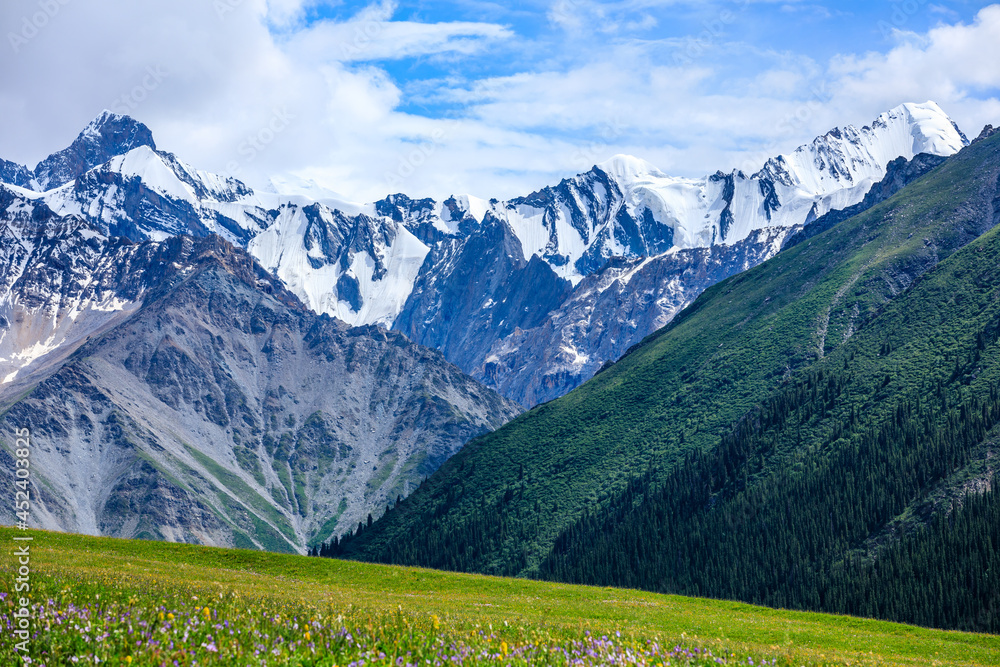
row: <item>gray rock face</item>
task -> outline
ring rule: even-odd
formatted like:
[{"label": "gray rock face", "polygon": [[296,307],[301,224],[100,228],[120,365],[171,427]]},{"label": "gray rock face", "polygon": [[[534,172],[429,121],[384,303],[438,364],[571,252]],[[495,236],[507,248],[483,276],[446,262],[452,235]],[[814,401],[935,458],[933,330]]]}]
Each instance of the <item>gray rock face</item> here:
[{"label": "gray rock face", "polygon": [[393,327],[414,341],[442,351],[447,358],[469,372],[477,366],[496,342],[517,331],[538,326],[550,311],[560,305],[569,295],[572,289],[570,282],[557,277],[547,263],[536,255],[525,261],[520,243],[507,224],[488,213],[477,234],[436,244],[423,265],[412,292]]},{"label": "gray rock face", "polygon": [[34,175],[26,166],[0,158],[0,183],[5,183],[14,185],[28,189],[35,189]]},{"label": "gray rock face", "polygon": [[604,269],[584,279],[558,308],[551,310],[537,327],[514,332],[493,344],[479,367],[472,370],[473,376],[523,405],[531,406],[557,398],[589,379],[605,364],[617,360],[631,347],[667,323],[703,291],[717,282],[755,266],[777,253],[784,238],[802,227],[762,229],[736,244],[679,250],[651,258],[622,259],[609,262]]},{"label": "gray rock face", "polygon": [[[39,498],[33,514],[41,527],[92,533],[295,551],[351,528],[410,490],[468,440],[515,417],[519,407],[461,373],[439,353],[412,343],[401,335],[373,326],[352,328],[331,318],[314,314],[246,254],[219,238],[176,237],[163,242],[137,244],[105,238],[82,221],[39,214],[32,235],[27,221],[6,228],[22,250],[8,253],[5,279],[10,317],[58,321],[65,342],[49,355],[25,367],[0,389],[0,410],[6,434],[16,426],[31,428],[36,444],[32,459]],[[87,315],[86,303],[101,303],[111,293],[120,302],[113,318],[103,321]],[[97,286],[81,286],[75,275],[90,273]],[[0,520],[13,521],[6,508]]]},{"label": "gray rock face", "polygon": [[977,143],[986,139],[990,137],[998,131],[998,128],[994,128],[993,124],[986,124],[980,134],[974,139],[972,143]]}]

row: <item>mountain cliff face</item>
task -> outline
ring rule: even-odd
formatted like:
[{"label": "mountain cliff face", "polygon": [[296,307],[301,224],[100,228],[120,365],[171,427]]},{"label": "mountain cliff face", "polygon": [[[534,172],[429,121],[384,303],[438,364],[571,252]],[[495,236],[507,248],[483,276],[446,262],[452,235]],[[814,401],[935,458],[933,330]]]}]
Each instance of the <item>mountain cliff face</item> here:
[{"label": "mountain cliff face", "polygon": [[549,312],[538,326],[516,331],[491,345],[481,365],[473,370],[473,376],[526,406],[532,406],[558,398],[589,379],[605,365],[614,361],[652,332],[666,325],[703,290],[724,279],[753,267],[774,255],[782,246],[782,241],[803,227],[798,226],[758,230],[738,243],[717,245],[706,248],[676,249],[657,257],[613,260],[601,271],[585,278],[559,307]]},{"label": "mountain cliff face", "polygon": [[487,213],[477,233],[460,241],[440,243],[431,251],[401,312],[392,326],[414,340],[440,350],[462,368],[473,369],[481,362],[493,344],[519,330],[537,327],[549,312],[560,305],[571,293],[572,283],[557,276],[543,259],[533,254],[526,257],[518,238],[507,223]]},{"label": "mountain cliff face", "polygon": [[82,220],[57,216],[43,203],[26,199],[4,187],[0,187],[0,289],[0,386],[4,390],[30,366],[32,371],[48,367],[69,355],[89,336],[126,317],[137,308],[140,296],[151,284],[148,275],[151,269],[150,246],[142,247],[122,239],[110,239],[98,233]]},{"label": "mountain cliff face", "polygon": [[[197,239],[185,236],[138,244],[102,235],[83,220],[60,217],[7,191],[7,225],[3,229],[4,324],[0,331],[0,362],[7,378],[0,391],[0,414],[6,425],[29,425],[38,444],[32,455],[39,501],[33,513],[41,527],[126,537],[143,537],[291,551],[349,529],[405,494],[471,438],[499,426],[519,412],[517,406],[472,380],[438,354],[375,326],[355,327],[312,312],[244,252],[216,237]],[[35,341],[34,347],[18,344],[24,337]]]}]

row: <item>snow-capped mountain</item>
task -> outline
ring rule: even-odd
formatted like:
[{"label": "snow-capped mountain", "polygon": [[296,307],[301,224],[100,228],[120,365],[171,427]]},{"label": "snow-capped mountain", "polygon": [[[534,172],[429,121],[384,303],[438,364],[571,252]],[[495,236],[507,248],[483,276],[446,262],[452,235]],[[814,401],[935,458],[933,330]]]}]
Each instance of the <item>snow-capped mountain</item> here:
[{"label": "snow-capped mountain", "polygon": [[[255,192],[239,181],[202,172],[159,150],[139,129],[101,131],[100,127],[129,128],[124,119],[103,113],[73,144],[97,141],[112,157],[57,188],[34,194],[59,215],[80,215],[103,232],[140,241],[184,233],[199,236],[215,233],[245,248],[311,308],[354,325],[376,324],[400,330],[414,341],[440,350],[462,369],[528,406],[568,390],[668,320],[713,281],[772,256],[789,234],[829,212],[859,204],[893,159],[921,154],[950,155],[969,142],[936,103],[902,105],[878,117],[869,126],[837,128],[790,153],[772,158],[756,173],[720,172],[697,179],[670,177],[641,159],[618,155],[586,172],[520,198],[502,201],[455,195],[443,201],[410,199],[401,193],[368,205]],[[612,279],[622,262],[669,256],[670,272],[656,274],[672,287],[636,281],[654,295],[639,318],[625,312],[638,307],[624,274]],[[548,382],[549,391],[511,380],[509,375],[572,378]],[[598,301],[606,290],[619,295],[620,310],[579,306]],[[566,328],[566,334],[528,335],[539,326]],[[520,360],[500,378],[501,359]],[[578,333],[600,331],[603,342]],[[714,248],[712,253],[683,252]]]},{"label": "snow-capped mountain", "polygon": [[486,202],[467,197],[433,203],[423,200],[398,217],[409,227],[430,225],[446,234],[461,235],[461,222],[482,222],[487,212],[508,224],[521,245],[526,260],[537,254],[560,276],[575,283],[601,267],[610,257],[659,255],[672,247],[691,248],[738,242],[757,229],[805,224],[829,211],[859,203],[870,187],[884,176],[888,163],[899,156],[909,159],[918,154],[952,155],[969,142],[936,103],[922,104],[905,104],[879,116],[870,126],[859,129],[852,126],[834,130],[791,153],[773,158],[757,173],[749,177],[738,171],[691,179],[669,177],[641,158],[619,155],[578,176],[518,199]]},{"label": "snow-capped mountain", "polygon": [[365,214],[350,216],[321,204],[299,205],[288,203],[273,211],[270,225],[250,241],[248,251],[280,278],[316,312],[326,313],[355,325],[374,323],[389,326],[402,309],[413,288],[413,284],[430,249],[416,238],[406,227],[384,218]]},{"label": "snow-capped mountain", "polygon": [[473,379],[528,407],[563,395],[670,320],[707,287],[882,201],[968,143],[936,104],[898,106],[866,127],[837,129],[747,175],[736,171],[692,179],[672,178],[639,159],[621,155],[555,185],[506,202],[458,195],[439,201],[396,194],[370,204],[351,204],[325,192],[322,199],[255,191],[235,179],[204,172],[155,147],[151,133],[130,118],[102,113],[71,146],[31,170],[10,162],[0,165],[0,256],[0,415],[32,423],[49,445],[40,452],[39,516],[46,527],[292,550],[343,531],[406,490],[470,438],[511,418],[519,409]]},{"label": "snow-capped mountain", "polygon": [[106,234],[128,238],[133,241],[160,240],[179,234],[199,236],[215,233],[243,246],[268,223],[264,205],[247,186],[235,179],[198,170],[180,161],[172,154],[157,150],[150,129],[131,118],[105,111],[92,121],[69,147],[46,158],[33,171],[11,162],[0,163],[0,182],[24,188],[21,195],[41,201],[58,215],[82,217]]},{"label": "snow-capped mountain", "polygon": [[759,264],[786,247],[802,242],[844,220],[879,204],[942,163],[948,158],[922,153],[908,161],[901,157],[891,162],[884,178],[872,187],[862,201],[845,209],[836,209],[806,225],[762,228],[751,233],[747,238],[732,244],[719,244],[706,248],[674,249],[656,257],[611,260],[602,270],[584,279],[561,306],[547,314],[540,325],[497,340],[487,353],[481,366],[472,371],[474,376],[525,405],[534,405],[556,398],[590,378],[605,362],[617,359],[649,333],[669,323],[697,295],[715,283]]},{"label": "snow-capped mountain", "polygon": [[[791,153],[771,159],[756,175],[748,176],[738,171],[718,173],[699,179],[671,178],[637,157],[617,156],[587,172],[524,197],[505,201],[486,201],[467,196],[437,202],[396,195],[376,203],[372,212],[391,218],[427,247],[428,263],[440,262],[429,250],[446,241],[451,244],[488,231],[495,221],[503,224],[520,247],[524,262],[537,255],[557,276],[574,284],[603,267],[610,258],[656,256],[669,250],[738,243],[760,228],[787,228],[808,223],[831,210],[844,208],[859,203],[872,185],[884,177],[887,163],[898,157],[911,158],[917,154],[951,155],[969,142],[937,104],[905,104],[882,115],[868,127],[836,129]],[[336,303],[352,303],[335,292],[326,296],[327,310],[357,324],[378,321],[388,324],[403,313],[379,308],[347,311]],[[301,266],[304,259],[292,253],[286,238],[281,254],[268,246],[275,241],[261,239],[254,244],[254,254],[280,274],[283,262]],[[374,277],[383,263],[371,256]],[[403,252],[401,262],[410,262],[417,252]],[[323,283],[335,285],[340,276],[330,276]],[[424,269],[437,272],[429,263]],[[367,295],[362,291],[361,308]]]},{"label": "snow-capped mountain", "polygon": [[[772,257],[789,236],[830,211],[858,205],[896,157],[908,160],[918,154],[951,155],[969,142],[936,104],[904,105],[882,115],[868,127],[836,129],[789,154],[772,159],[756,174],[719,173],[700,179],[672,179],[640,159],[618,156],[578,176],[519,199],[503,202],[454,197],[441,203],[395,196],[377,204],[378,211],[400,222],[433,248],[414,284],[414,290],[393,326],[414,340],[442,350],[447,357],[479,379],[528,406],[557,397],[589,378],[595,371],[664,324],[711,284]],[[634,268],[623,273],[619,257]]]}]

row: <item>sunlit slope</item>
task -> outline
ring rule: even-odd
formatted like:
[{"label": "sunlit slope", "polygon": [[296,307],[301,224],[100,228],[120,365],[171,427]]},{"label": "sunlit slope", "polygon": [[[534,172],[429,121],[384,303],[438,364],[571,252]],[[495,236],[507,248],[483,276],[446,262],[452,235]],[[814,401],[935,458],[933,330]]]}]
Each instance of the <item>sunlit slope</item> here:
[{"label": "sunlit slope", "polygon": [[[498,656],[508,649],[506,660],[482,660],[500,664],[519,664],[514,652],[530,645],[533,650],[569,646],[590,636],[609,636],[611,646],[648,648],[655,641],[659,646],[707,649],[731,664],[777,660],[778,665],[851,664],[908,665],[990,665],[1000,663],[1000,639],[994,636],[945,632],[851,618],[781,611],[739,604],[621,590],[556,584],[169,543],[129,541],[32,531],[32,600],[73,615],[85,608],[94,623],[109,618],[104,644],[76,641],[81,655],[100,650],[117,665],[133,654],[132,664],[159,664],[152,656],[183,653],[203,664],[231,664],[241,635],[268,634],[268,640],[253,639],[261,645],[280,647],[267,664],[345,664],[359,654],[333,641],[331,650],[322,645],[347,627],[358,645],[378,646],[387,656],[368,664],[388,664],[396,658],[392,650],[418,652],[430,646],[429,659],[457,644]],[[177,642],[164,654],[123,632],[129,623],[139,636],[146,621],[170,634],[183,623],[190,640]],[[31,641],[35,650],[48,649],[54,657],[83,632],[55,622]],[[532,664],[557,663],[560,656],[542,651]],[[0,617],[12,612],[10,595],[0,600]],[[13,561],[5,556],[0,574],[9,581]],[[0,539],[10,543],[14,530],[0,527]],[[10,657],[11,642],[0,643],[0,658]],[[252,662],[253,642],[245,658]]]}]

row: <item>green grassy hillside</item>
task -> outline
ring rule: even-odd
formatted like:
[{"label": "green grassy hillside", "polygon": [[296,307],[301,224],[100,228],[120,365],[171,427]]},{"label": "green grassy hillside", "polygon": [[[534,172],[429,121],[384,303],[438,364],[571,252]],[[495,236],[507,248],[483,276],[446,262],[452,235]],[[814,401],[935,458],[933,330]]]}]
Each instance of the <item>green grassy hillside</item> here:
[{"label": "green grassy hillside", "polygon": [[[1000,665],[1000,637],[930,630],[857,618],[775,610],[747,605],[606,588],[596,588],[178,544],[119,540],[32,531],[30,593],[34,637],[29,642],[36,665],[101,664],[121,665],[260,664],[265,656],[269,665],[343,665],[364,659],[366,665],[463,663],[524,664],[563,664],[578,650],[582,664],[604,664],[630,656],[636,664],[919,665]],[[0,623],[8,634],[16,607],[7,583],[0,591]],[[15,664],[14,641],[0,641],[0,664]],[[4,583],[13,581],[14,559],[6,554],[0,562]],[[15,530],[0,527],[0,540],[11,545]]]},{"label": "green grassy hillside", "polygon": [[[752,464],[739,467],[747,485],[776,474],[833,465],[841,438],[877,429],[902,408],[916,423],[929,418],[937,428],[964,417],[962,401],[988,400],[996,379],[994,321],[997,316],[997,242],[995,234],[965,247],[1000,221],[1000,135],[975,144],[885,202],[779,254],[769,262],[711,288],[673,322],[605,372],[567,396],[526,413],[507,426],[468,445],[412,495],[371,528],[336,549],[357,558],[502,574],[538,575],[556,540],[588,511],[594,515],[617,502],[629,481],[651,470],[654,484],[661,484],[694,453],[714,453],[772,403],[800,391],[803,381],[816,383],[823,368],[845,373],[832,399],[837,415],[813,423],[805,412],[788,424],[810,423],[810,430],[783,430],[772,452],[757,437]],[[950,479],[957,483],[987,451],[985,433],[993,426],[983,421],[960,451],[924,449],[916,456],[892,459],[922,470],[912,483],[896,484],[882,461],[868,457],[872,478],[810,476],[810,484],[826,479],[835,486],[836,502],[819,509],[842,511],[858,483],[878,487],[862,501],[889,504],[860,512],[864,520],[823,543],[820,554],[807,543],[799,563],[825,562],[824,567],[870,540],[883,543],[899,537],[893,523]],[[908,404],[928,392],[948,395],[943,408],[934,414]],[[904,439],[891,446],[899,454],[911,442]],[[733,492],[732,484],[709,494]],[[704,592],[725,594],[720,586]]]}]

